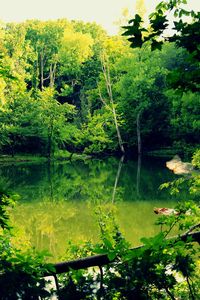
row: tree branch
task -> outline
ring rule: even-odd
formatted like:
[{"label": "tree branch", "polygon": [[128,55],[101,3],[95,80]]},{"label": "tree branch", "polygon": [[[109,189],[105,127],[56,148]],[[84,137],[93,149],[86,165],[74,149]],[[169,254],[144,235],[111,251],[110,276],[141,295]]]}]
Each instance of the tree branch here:
[{"label": "tree branch", "polygon": [[[100,255],[96,255],[84,258],[82,258],[70,261],[62,262],[54,264],[55,272],[49,273],[44,274],[44,276],[50,276],[54,274],[59,274],[68,272],[71,269],[75,270],[84,269],[91,267],[107,265],[115,261],[116,260],[109,260],[108,255],[106,254],[102,254]],[[171,240],[179,238],[183,241],[186,242],[189,236],[190,237],[192,238],[194,242],[196,242],[200,244],[200,231],[193,233],[186,233],[180,236],[175,236],[167,239]],[[136,251],[144,246],[142,244],[141,246],[135,247],[130,250],[135,251]]]}]

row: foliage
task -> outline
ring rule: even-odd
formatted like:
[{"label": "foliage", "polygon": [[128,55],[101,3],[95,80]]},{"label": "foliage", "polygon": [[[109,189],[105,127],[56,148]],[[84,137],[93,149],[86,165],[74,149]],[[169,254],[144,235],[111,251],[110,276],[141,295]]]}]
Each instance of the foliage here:
[{"label": "foliage", "polygon": [[[183,8],[181,4],[187,4],[187,0],[172,0],[168,1],[166,0],[160,2],[153,13],[149,17],[150,26],[146,28],[142,26],[143,21],[140,15],[136,14],[134,18],[129,21],[130,25],[122,27],[126,30],[122,35],[130,37],[128,39],[132,48],[141,47],[146,43],[151,45],[151,50],[162,49],[164,42],[175,42],[177,47],[181,47],[187,50],[188,54],[186,61],[190,64],[190,68],[185,68],[186,72],[182,72],[182,79],[177,69],[172,73],[174,78],[173,77],[174,85],[184,90],[189,89],[195,91],[199,91],[199,74],[198,74],[200,54],[199,49],[199,32],[200,12],[189,11]],[[173,31],[170,37],[167,30],[170,26],[169,16],[172,15],[173,23]]]},{"label": "foliage", "polygon": [[9,217],[8,208],[9,206],[13,206],[17,197],[16,195],[12,195],[12,197],[2,189],[0,191],[0,227],[3,229],[8,229],[10,228],[9,221]]},{"label": "foliage", "polygon": [[[97,155],[118,150],[116,129],[120,130],[128,148],[133,148],[140,133],[145,146],[165,145],[174,142],[182,145],[197,144],[199,133],[199,39],[199,29],[200,13],[183,9],[184,0],[161,1],[150,18],[150,26],[147,30],[142,24],[142,18],[137,14],[125,28],[124,36],[128,36],[132,47],[142,48],[133,52],[122,37],[108,37],[102,29],[95,24],[64,20],[50,21],[41,21],[33,20],[17,24],[9,23],[0,28],[0,145],[2,153],[8,153],[14,156],[16,152],[34,152],[47,156],[49,160],[53,158],[56,151],[66,158],[65,151],[80,152]],[[197,247],[189,238],[184,244],[179,235],[184,231],[192,231],[199,221],[199,206],[189,203],[182,203],[176,206],[174,215],[160,218],[157,223],[161,229],[159,234],[149,239],[142,239],[143,247],[130,252],[129,245],[120,232],[110,207],[105,206],[105,211],[98,206],[98,214],[101,242],[95,246],[88,242],[82,249],[70,246],[71,256],[106,253],[112,263],[98,272],[95,268],[92,272],[72,271],[61,277],[62,285],[59,296],[64,299],[94,299],[94,297],[106,299],[154,299],[199,298],[198,274],[197,259],[199,259]],[[14,236],[9,220],[8,206],[13,205],[15,196],[1,190],[0,195],[0,250],[1,254],[0,271],[1,299],[49,299],[51,292],[46,290],[46,282],[43,276],[45,272],[52,271],[52,266],[45,263],[46,253],[38,253],[29,247],[15,246],[13,242]],[[74,199],[92,199],[93,204],[109,201],[112,193],[114,202],[115,188],[109,186],[111,170],[107,171],[100,177],[95,176],[99,171],[98,167],[88,167],[88,173],[95,175],[90,180],[80,173],[76,179],[68,170],[61,186],[51,180],[51,169],[49,164],[47,178],[48,184],[40,192],[53,198],[53,183],[60,190],[68,191],[67,197]],[[199,201],[199,170],[194,169],[191,175],[163,185],[171,188],[172,193],[178,193],[180,189],[188,189],[195,202]],[[170,37],[161,37],[168,26],[168,11],[176,18],[174,25],[175,33]],[[61,216],[52,220],[43,217],[43,231],[49,235],[52,226],[60,220]],[[105,52],[109,58],[109,72],[105,73],[105,64],[102,58]],[[199,169],[199,150],[193,156],[193,166]],[[170,233],[179,233],[176,239],[166,239]],[[183,49],[162,45],[168,41]],[[63,217],[68,218],[75,212],[66,210]],[[36,217],[47,216],[41,209]],[[35,220],[33,215],[28,221],[31,226]],[[159,48],[162,52],[150,52],[149,45],[152,51]],[[54,212],[55,203],[48,203]],[[190,17],[189,23],[183,18]],[[94,187],[92,193],[88,186]],[[61,202],[60,212],[64,207]]]},{"label": "foliage", "polygon": [[[111,139],[114,129],[113,118],[112,114],[109,109],[105,109],[100,112],[101,113],[94,113],[94,116],[88,115],[88,122],[87,124],[83,124],[82,131],[83,129],[83,145],[85,144],[86,145],[84,151],[86,153],[97,154],[103,152],[107,150],[112,149],[113,143]],[[115,144],[114,148],[114,150],[116,146]]]},{"label": "foliage", "polygon": [[38,253],[33,249],[25,247],[25,245],[21,245],[21,247],[17,247],[13,245],[13,240],[14,236],[11,225],[7,222],[9,221],[8,208],[15,202],[16,196],[11,196],[7,193],[1,191],[0,198],[0,227],[1,225],[0,234],[0,250],[1,254],[0,265],[0,295],[2,300],[11,299],[36,299],[40,296],[43,299],[49,299],[50,293],[46,289],[46,281],[43,277],[46,271],[47,272],[53,271],[52,265],[44,262],[48,254],[44,252]]},{"label": "foliage", "polygon": [[196,150],[193,156],[192,163],[194,166],[199,168],[200,170],[200,150]]},{"label": "foliage", "polygon": [[[69,271],[66,275],[59,276],[60,288],[59,295],[61,299],[95,299],[99,297],[106,299],[142,299],[174,298],[179,296],[188,299],[188,295],[198,298],[199,293],[198,278],[198,269],[196,263],[198,256],[198,249],[189,238],[186,243],[181,241],[179,237],[171,240],[165,238],[172,233],[182,233],[189,230],[199,222],[199,208],[195,204],[187,203],[182,203],[175,207],[176,214],[171,216],[163,216],[157,220],[157,225],[161,227],[161,232],[154,237],[142,239],[143,247],[133,251],[131,250],[129,245],[120,232],[114,216],[114,206],[109,205],[97,207],[97,214],[100,231],[101,242],[94,246],[89,242],[83,244],[81,248],[71,244],[69,245],[67,257],[64,258],[70,259],[95,254],[107,253],[110,260],[115,260],[115,262],[102,269],[100,273],[95,267],[93,271]],[[6,288],[9,281],[9,294],[5,289],[6,296],[14,299],[17,292],[22,298],[40,295],[44,300],[50,296],[45,289],[46,284],[43,279],[40,279],[43,273],[51,271],[51,266],[45,265],[42,254],[36,255],[33,250],[23,251],[14,248],[7,233],[2,236],[1,235],[2,247],[7,250],[1,252],[4,253],[2,263],[6,270],[1,277],[2,283]],[[12,285],[10,282],[12,277]],[[19,281],[22,277],[23,281]]]},{"label": "foliage", "polygon": [[[80,256],[106,253],[110,261],[109,265],[100,268],[100,274],[96,267],[91,271],[75,271],[71,270],[68,274],[60,276],[61,284],[61,288],[60,292],[61,298],[67,297],[67,300],[76,295],[77,298],[98,299],[99,297],[105,299],[175,299],[180,297],[182,299],[198,299],[200,295],[199,274],[199,246],[187,235],[199,228],[200,212],[199,206],[191,201],[185,202],[182,201],[177,204],[171,214],[167,216],[163,215],[157,219],[156,225],[160,227],[160,232],[156,235],[150,238],[142,238],[141,241],[143,245],[132,250],[129,245],[120,233],[113,214],[113,208],[107,205],[98,209],[101,243],[96,245],[89,243],[84,244],[81,248],[72,246],[70,254],[70,258]],[[193,163],[197,166],[199,151],[194,156]],[[185,179],[180,179],[174,183],[178,188]],[[186,233],[186,241],[182,240],[181,235]],[[192,188],[192,181],[189,186]],[[165,187],[170,184],[164,184]]]},{"label": "foliage", "polygon": [[184,139],[187,143],[189,141],[193,143],[193,144],[198,143],[198,139],[200,131],[199,132],[200,127],[199,110],[200,97],[199,93],[193,93],[190,91],[186,92],[181,95],[172,89],[167,91],[168,98],[172,98],[172,115],[170,121],[174,131],[173,135],[175,139],[181,141],[184,135]]},{"label": "foliage", "polygon": [[46,290],[46,281],[47,280],[43,279],[43,274],[52,270],[51,264],[44,264],[44,258],[46,257],[46,253],[42,253],[38,254],[34,250],[24,251],[13,247],[11,244],[10,238],[8,234],[4,233],[4,234],[0,236],[1,244],[1,256],[0,267],[1,273],[0,277],[1,291],[1,299],[35,299],[40,296],[43,299],[49,299],[51,293]]},{"label": "foliage", "polygon": [[122,75],[120,77],[118,81],[115,85],[116,91],[118,96],[119,108],[120,113],[122,113],[124,121],[123,130],[124,138],[129,144],[134,145],[136,144],[136,133],[137,119],[140,119],[141,134],[143,143],[149,145],[151,148],[151,143],[156,143],[157,140],[162,141],[162,145],[169,136],[169,122],[170,104],[164,93],[166,86],[166,77],[167,71],[162,62],[162,57],[157,53],[151,53],[148,49],[140,53],[140,51],[134,51],[133,55],[123,59],[118,63],[118,67]]},{"label": "foliage", "polygon": [[[143,21],[141,17],[136,13],[135,18],[129,21],[130,26],[124,26],[125,31],[123,35],[128,36],[132,36],[129,39],[132,47],[142,46],[144,42],[151,41],[151,50],[160,49],[164,41],[157,39],[164,34],[169,25],[168,15],[171,11],[174,17],[179,19],[178,21],[174,21],[174,28],[175,32],[172,37],[166,37],[166,40],[172,41],[176,41],[177,44],[186,48],[189,52],[194,53],[194,55],[198,57],[199,53],[198,44],[199,16],[199,12],[195,13],[194,11],[187,11],[181,7],[182,4],[187,4],[187,0],[172,0],[168,1],[161,1],[157,6],[155,10],[149,17],[150,27],[147,29],[142,27],[141,24]],[[183,20],[183,16],[188,16],[192,18],[193,22],[189,23]],[[191,44],[187,43],[192,40]]]},{"label": "foliage", "polygon": [[199,150],[196,150],[196,151],[193,156],[192,163],[194,167],[194,168],[191,172],[191,173],[184,177],[179,178],[171,182],[165,183],[161,185],[161,189],[165,188],[169,188],[171,195],[175,195],[184,190],[188,190],[190,194],[190,198],[194,200],[198,203],[199,202],[200,190],[200,179],[199,160]]},{"label": "foliage", "polygon": [[64,142],[67,138],[66,134],[67,132],[66,128],[68,124],[67,124],[69,119],[72,119],[75,113],[75,107],[67,103],[61,104],[56,100],[54,94],[55,94],[54,90],[50,88],[47,88],[42,91],[39,94],[40,99],[39,102],[40,115],[39,122],[36,126],[37,128],[41,127],[40,132],[42,138],[45,139],[47,145],[47,149],[46,151],[49,158],[53,156],[56,146],[62,146]]},{"label": "foliage", "polygon": [[[181,203],[175,207],[177,214],[169,216],[163,216],[157,220],[157,225],[161,226],[161,231],[154,237],[141,239],[143,246],[131,251],[129,245],[125,240],[121,234],[113,216],[113,211],[106,207],[100,209],[99,214],[99,223],[101,235],[101,243],[93,246],[87,243],[82,248],[80,253],[80,248],[72,247],[75,256],[91,255],[93,253],[107,253],[111,262],[115,261],[109,265],[99,269],[102,271],[100,272],[95,267],[91,272],[81,271],[71,271],[66,275],[60,276],[61,284],[61,299],[69,299],[74,296],[80,298],[95,299],[99,297],[106,299],[174,299],[178,297],[197,299],[200,292],[199,288],[198,262],[199,256],[198,249],[189,237],[186,242],[181,241],[180,234],[191,229],[199,220],[199,209],[195,204],[187,203]],[[173,232],[179,233],[176,238],[166,239]],[[190,214],[186,213],[190,210]]]},{"label": "foliage", "polygon": [[65,125],[69,119],[73,118],[75,111],[74,106],[67,103],[61,104],[55,99],[54,90],[50,88],[46,88],[39,92],[37,98],[33,99],[29,94],[24,95],[19,98],[14,100],[11,104],[7,105],[7,109],[0,112],[0,115],[3,122],[2,133],[4,133],[5,137],[2,147],[14,155],[16,151],[25,152],[28,150],[30,152],[38,152],[49,157],[52,155],[58,145],[61,147],[66,137],[65,134]]},{"label": "foliage", "polygon": [[66,75],[73,78],[77,79],[78,75],[80,76],[79,72],[80,73],[82,65],[88,58],[92,56],[92,50],[93,41],[90,35],[88,34],[84,34],[77,32],[73,32],[66,31],[64,34],[62,42],[62,46],[61,46],[58,54],[58,58],[61,65],[62,66],[60,71],[62,75]]},{"label": "foliage", "polygon": [[[128,45],[126,40],[120,36],[109,37],[101,27],[94,23],[86,23],[79,21],[64,20],[46,21],[31,20],[17,24],[9,23],[0,28],[1,51],[0,64],[0,127],[1,137],[0,141],[1,153],[14,155],[19,152],[36,153],[53,159],[55,151],[66,150],[72,153],[77,152],[91,153],[95,154],[117,152],[121,148],[134,149],[137,143],[139,122],[141,138],[145,151],[152,147],[169,146],[176,142],[186,146],[181,148],[191,147],[197,143],[199,130],[197,113],[199,96],[198,87],[198,57],[186,48],[178,49],[165,43],[160,53],[151,52],[148,45],[134,52]],[[112,92],[112,101],[108,93],[108,86]],[[139,0],[137,7],[144,2]],[[190,38],[193,39],[193,35],[190,31]],[[176,89],[181,90],[178,95]]]}]

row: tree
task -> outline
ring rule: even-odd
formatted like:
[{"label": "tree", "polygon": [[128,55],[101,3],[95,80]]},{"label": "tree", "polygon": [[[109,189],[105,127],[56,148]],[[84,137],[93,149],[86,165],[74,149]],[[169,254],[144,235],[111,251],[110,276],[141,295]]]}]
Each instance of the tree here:
[{"label": "tree", "polygon": [[[122,129],[124,138],[128,143],[129,147],[137,145],[139,155],[142,150],[142,139],[144,145],[151,147],[151,143],[158,143],[162,140],[165,144],[165,138],[168,134],[167,129],[169,125],[168,123],[169,105],[166,96],[164,95],[166,74],[167,72],[162,63],[162,56],[158,53],[152,54],[147,48],[141,55],[141,51],[135,51],[130,57],[122,59],[118,64],[118,71],[121,75],[118,81],[115,85],[115,91],[118,96],[118,111],[122,114],[124,122]],[[161,107],[166,109],[161,109]]]},{"label": "tree", "polygon": [[[104,29],[95,23],[87,23],[80,21],[73,21],[73,26],[75,31],[80,33],[89,35],[92,37],[93,41],[91,49],[93,54],[86,60],[82,63],[81,68],[80,76],[78,81],[79,87],[78,91],[76,91],[76,95],[74,95],[74,98],[78,96],[80,103],[80,107],[81,121],[86,123],[88,114],[92,114],[95,108],[92,106],[88,96],[88,94],[91,94],[93,90],[97,88],[97,79],[102,71],[101,65],[101,61],[100,57],[102,52],[104,48],[104,43],[107,38],[107,35]],[[78,93],[79,90],[79,95]]]},{"label": "tree", "polygon": [[68,28],[72,28],[68,21],[63,20],[53,21],[43,21],[45,22],[34,20],[36,21],[28,21],[25,23],[26,33],[26,40],[29,41],[30,45],[34,50],[34,62],[33,67],[32,82],[31,84],[34,89],[40,88],[42,91],[44,86],[49,86],[53,87],[55,82],[56,71],[58,60],[57,54],[61,44],[61,40],[65,29]]},{"label": "tree", "polygon": [[[196,137],[198,133],[198,127],[199,119],[196,113],[196,109],[198,105],[200,81],[199,73],[200,59],[200,53],[199,49],[200,41],[199,37],[200,35],[200,13],[184,9],[182,5],[188,2],[184,0],[171,0],[169,1],[163,1],[158,4],[155,10],[149,17],[149,22],[150,24],[148,28],[143,27],[142,23],[143,21],[140,15],[136,14],[134,18],[129,21],[130,25],[122,27],[126,30],[123,35],[129,37],[130,46],[134,48],[138,47],[142,48],[144,44],[150,44],[152,51],[157,49],[161,50],[164,43],[174,43],[178,49],[170,56],[168,51],[168,56],[164,55],[165,65],[169,71],[167,78],[167,87],[172,91],[166,92],[172,108],[171,113],[172,116],[171,121],[177,140],[177,134],[181,140],[185,142],[196,143]],[[173,17],[173,31],[170,36],[166,29],[168,29],[170,25],[168,17],[170,13]],[[190,110],[190,115],[186,113]],[[182,117],[184,121],[180,121]]]},{"label": "tree", "polygon": [[168,98],[172,104],[170,120],[173,130],[173,139],[180,142],[194,145],[198,143],[200,131],[200,119],[199,115],[200,107],[200,93],[192,93],[191,91],[187,91],[182,94],[178,93],[171,89],[167,91]]},{"label": "tree", "polygon": [[61,47],[60,47],[58,55],[59,62],[61,66],[60,70],[60,74],[61,76],[65,76],[67,77],[69,82],[71,82],[72,86],[74,86],[80,75],[82,64],[90,58],[92,54],[92,49],[93,41],[90,35],[88,34],[83,34],[79,32],[77,32],[66,30],[62,39]]},{"label": "tree", "polygon": [[[146,43],[150,43],[152,50],[161,49],[164,42],[174,42],[179,47],[185,48],[189,54],[188,60],[192,63],[192,69],[190,72],[186,72],[186,79],[190,82],[191,88],[199,90],[200,79],[198,70],[199,68],[200,52],[199,48],[200,40],[199,35],[200,37],[200,12],[188,11],[182,7],[182,4],[186,4],[188,2],[185,0],[172,0],[168,1],[163,1],[158,4],[155,10],[149,17],[150,26],[147,28],[142,27],[143,20],[141,16],[136,13],[135,18],[131,19],[128,26],[124,26],[125,31],[123,35],[128,37],[131,47],[142,47]],[[172,14],[174,19],[173,24],[173,31],[170,37],[166,30],[169,28],[169,24],[168,15]],[[186,18],[186,17],[189,18],[189,23]],[[183,84],[180,88],[184,88]]]},{"label": "tree", "polygon": [[[186,48],[189,52],[194,54],[197,58],[199,55],[199,51],[198,47],[199,41],[199,25],[198,27],[200,17],[198,12],[196,13],[192,10],[193,11],[188,11],[182,8],[181,4],[186,4],[188,0],[172,0],[166,1],[160,1],[155,10],[149,17],[150,26],[148,29],[141,27],[143,21],[140,15],[136,14],[134,19],[129,20],[130,25],[122,27],[126,30],[123,35],[126,36],[130,36],[131,47],[141,47],[145,43],[150,41],[151,46],[152,50],[160,49],[164,41],[176,42],[180,46]],[[171,36],[167,35],[165,30],[169,27],[169,23],[168,16],[172,12],[174,19],[178,18],[178,22],[174,21],[174,27],[175,33]],[[193,22],[184,22],[183,18],[181,18],[187,16],[191,17]],[[158,40],[161,36],[162,40]]]},{"label": "tree", "polygon": [[114,125],[116,130],[112,133],[111,139],[115,142],[115,149],[118,148],[120,149],[121,153],[125,153],[125,151],[122,139],[121,130],[120,128],[123,122],[117,108],[117,99],[115,96],[114,86],[120,75],[116,67],[118,61],[123,57],[130,54],[130,50],[125,44],[122,38],[118,37],[109,37],[103,41],[103,49],[99,55],[100,61],[101,71],[96,81],[97,87],[94,88],[87,92],[88,101],[90,105],[90,110],[91,114],[100,109],[102,110],[105,109],[110,111],[112,115]]},{"label": "tree", "polygon": [[104,54],[102,57],[102,70],[105,81],[106,88],[108,97],[108,103],[103,99],[100,89],[99,90],[99,95],[102,102],[105,106],[111,109],[113,116],[115,126],[118,139],[118,143],[121,151],[124,155],[125,152],[121,135],[118,122],[117,115],[114,102],[112,88],[110,73],[108,62],[107,60],[107,63]]},{"label": "tree", "polygon": [[40,111],[39,113],[39,117],[36,122],[36,127],[40,128],[39,133],[40,137],[46,141],[47,147],[46,151],[48,159],[50,159],[54,156],[55,148],[62,145],[67,138],[65,135],[65,128],[67,125],[68,118],[72,118],[75,112],[75,107],[67,103],[61,104],[55,99],[55,91],[51,88],[47,88],[39,93],[39,97],[37,101],[39,101],[39,107]]}]

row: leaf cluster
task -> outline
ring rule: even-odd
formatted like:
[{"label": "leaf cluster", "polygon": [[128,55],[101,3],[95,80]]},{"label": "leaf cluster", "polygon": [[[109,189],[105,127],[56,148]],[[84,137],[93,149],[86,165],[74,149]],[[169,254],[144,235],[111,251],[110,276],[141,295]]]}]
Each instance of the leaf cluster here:
[{"label": "leaf cluster", "polygon": [[43,299],[49,299],[51,292],[46,290],[46,281],[43,277],[45,273],[53,271],[52,265],[44,262],[48,254],[44,251],[39,253],[32,248],[24,250],[24,249],[17,247],[13,245],[13,238],[14,236],[12,228],[9,222],[9,216],[8,211],[14,204],[17,199],[17,195],[11,195],[7,192],[1,190],[0,195],[0,224],[1,228],[0,233],[0,288],[0,297],[2,300],[13,299],[38,299],[39,295]]},{"label": "leaf cluster", "polygon": [[[128,26],[124,26],[125,32],[122,34],[125,36],[130,36],[129,40],[131,48],[140,47],[147,42],[150,43],[152,50],[161,49],[164,41],[175,42],[179,47],[183,47],[187,49],[193,56],[199,60],[200,56],[199,47],[199,31],[200,13],[183,9],[181,5],[187,3],[187,1],[172,0],[168,1],[161,1],[157,6],[155,10],[149,17],[149,21],[150,25],[148,29],[141,26],[143,20],[139,15],[135,15],[134,19],[130,20]],[[174,28],[175,32],[170,38],[164,31],[169,27],[168,14],[172,13],[175,19],[178,18],[178,20],[174,22]],[[193,22],[187,22],[181,17],[190,17]]]},{"label": "leaf cluster", "polygon": [[[101,237],[101,243],[93,246],[89,244],[90,251],[93,250],[93,253],[107,253],[110,260],[114,262],[104,268],[100,268],[101,272],[96,268],[90,271],[73,271],[61,278],[63,286],[61,292],[63,297],[71,298],[74,292],[78,299],[98,299],[98,297],[103,297],[103,299],[175,299],[178,297],[197,299],[200,292],[198,282],[199,278],[198,273],[198,263],[199,255],[198,248],[189,237],[186,241],[182,241],[180,234],[188,230],[195,223],[199,220],[200,214],[199,208],[195,204],[187,203],[183,203],[174,208],[179,214],[168,216],[163,216],[157,220],[157,225],[161,227],[161,231],[153,237],[140,239],[144,246],[130,251],[129,245],[122,236],[116,223],[112,210],[100,207],[98,212]],[[166,237],[173,232],[178,233],[175,238],[168,238]],[[189,210],[190,214],[186,214]]]}]

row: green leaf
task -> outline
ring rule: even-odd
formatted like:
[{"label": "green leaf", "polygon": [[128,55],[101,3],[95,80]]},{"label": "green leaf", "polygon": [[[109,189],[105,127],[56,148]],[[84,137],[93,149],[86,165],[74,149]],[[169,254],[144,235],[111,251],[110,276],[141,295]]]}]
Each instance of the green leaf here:
[{"label": "green leaf", "polygon": [[151,49],[153,51],[158,50],[156,49],[161,50],[162,48],[163,42],[161,41],[159,42],[155,40],[152,40]]},{"label": "green leaf", "polygon": [[165,16],[163,16],[159,14],[157,14],[155,18],[156,19],[151,19],[150,22],[151,26],[155,32],[157,32],[162,31],[166,29],[168,25],[167,17]]},{"label": "green leaf", "polygon": [[136,48],[136,47],[140,47],[141,48],[143,44],[142,39],[138,37],[134,37],[136,38],[129,38],[128,41],[131,42],[131,47]]},{"label": "green leaf", "polygon": [[113,250],[113,252],[109,252],[107,255],[110,261],[112,261],[116,258],[116,254]]}]

